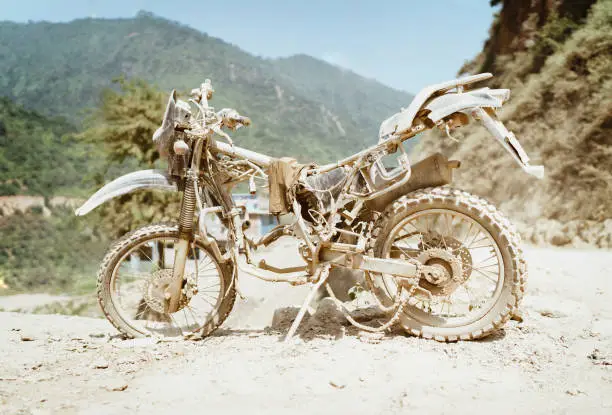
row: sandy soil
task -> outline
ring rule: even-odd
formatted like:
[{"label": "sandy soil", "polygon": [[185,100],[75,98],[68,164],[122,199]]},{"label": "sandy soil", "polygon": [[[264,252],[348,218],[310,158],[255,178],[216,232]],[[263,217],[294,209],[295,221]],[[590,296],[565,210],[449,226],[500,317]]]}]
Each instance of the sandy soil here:
[{"label": "sandy soil", "polygon": [[506,329],[484,341],[443,344],[394,334],[374,344],[349,327],[327,324],[315,332],[305,331],[290,345],[281,344],[282,332],[264,328],[271,324],[274,309],[301,302],[305,291],[284,285],[273,285],[243,279],[242,289],[249,301],[238,303],[233,316],[213,337],[197,342],[156,343],[152,340],[120,340],[106,320],[77,317],[0,313],[0,413],[76,413],[99,414],[136,413],[271,413],[325,413],[380,414],[405,413],[418,410],[422,413],[567,413],[612,414],[612,253],[607,251],[527,248],[530,269],[530,285],[524,303],[524,322],[510,322]]}]

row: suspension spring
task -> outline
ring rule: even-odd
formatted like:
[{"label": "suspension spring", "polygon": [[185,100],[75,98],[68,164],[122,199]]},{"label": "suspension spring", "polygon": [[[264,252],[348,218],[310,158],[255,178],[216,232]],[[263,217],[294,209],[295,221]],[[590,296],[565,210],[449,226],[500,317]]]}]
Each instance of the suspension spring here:
[{"label": "suspension spring", "polygon": [[179,220],[179,238],[189,240],[191,239],[193,232],[193,226],[194,214],[196,203],[196,189],[192,180],[186,180],[183,195]]}]

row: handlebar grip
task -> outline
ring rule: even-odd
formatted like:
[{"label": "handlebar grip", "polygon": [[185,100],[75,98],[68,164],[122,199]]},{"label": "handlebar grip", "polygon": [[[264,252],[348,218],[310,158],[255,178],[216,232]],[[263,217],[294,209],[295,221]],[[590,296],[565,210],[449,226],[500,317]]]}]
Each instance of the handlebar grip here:
[{"label": "handlebar grip", "polygon": [[196,102],[199,103],[201,102],[202,96],[201,90],[198,88],[196,88],[191,90],[191,95]]},{"label": "handlebar grip", "polygon": [[212,98],[214,90],[210,79],[206,79],[204,83],[201,84],[201,87],[202,95],[206,94],[205,95],[207,100],[213,99]]},{"label": "handlebar grip", "polygon": [[238,118],[237,116],[237,121],[245,126],[247,126],[251,125],[251,120],[249,117],[243,116],[239,116]]}]

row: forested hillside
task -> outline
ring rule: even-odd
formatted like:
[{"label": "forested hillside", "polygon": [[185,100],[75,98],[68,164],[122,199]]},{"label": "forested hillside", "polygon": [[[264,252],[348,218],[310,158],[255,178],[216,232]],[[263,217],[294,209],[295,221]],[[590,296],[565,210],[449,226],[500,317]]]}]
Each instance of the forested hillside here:
[{"label": "forested hillside", "polygon": [[0,22],[0,94],[49,116],[62,115],[78,126],[83,120],[87,109],[99,105],[100,91],[110,86],[113,77],[141,78],[168,92],[173,88],[188,91],[208,78],[212,79],[216,93],[212,104],[218,108],[230,106],[251,117],[255,125],[239,133],[237,144],[278,156],[294,155],[303,160],[329,161],[349,154],[375,142],[380,121],[409,103],[411,96],[310,57],[298,56],[277,60],[264,59],[248,54],[237,47],[198,31],[141,11],[134,19],[82,19],[67,23],[24,23]]},{"label": "forested hillside", "polygon": [[[496,75],[488,86],[509,88],[513,91],[510,100],[501,113],[501,117],[514,132],[536,164],[543,163],[546,169],[546,177],[539,181],[523,173],[478,123],[463,130],[465,138],[459,145],[438,137],[423,141],[423,151],[441,150],[464,162],[457,174],[457,185],[491,198],[518,219],[522,219],[531,226],[547,218],[541,230],[559,244],[567,243],[575,236],[606,247],[611,240],[601,241],[602,235],[612,235],[612,150],[612,0],[575,0],[519,2],[504,0],[500,11],[492,25],[489,38],[481,54],[464,66],[462,72],[475,73],[489,71]],[[594,226],[608,228],[592,232]]]}]

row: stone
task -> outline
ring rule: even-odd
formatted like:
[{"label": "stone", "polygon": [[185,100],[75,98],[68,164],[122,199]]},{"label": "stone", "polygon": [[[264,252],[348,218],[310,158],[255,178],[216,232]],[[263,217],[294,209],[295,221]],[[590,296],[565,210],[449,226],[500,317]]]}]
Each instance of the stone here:
[{"label": "stone", "polygon": [[101,358],[97,360],[92,364],[92,366],[93,368],[98,369],[106,369],[109,367],[109,363],[105,359]]},{"label": "stone", "polygon": [[117,379],[113,379],[106,383],[105,388],[106,390],[111,391],[122,391],[127,390],[128,386],[127,382],[124,379],[118,378]]}]

